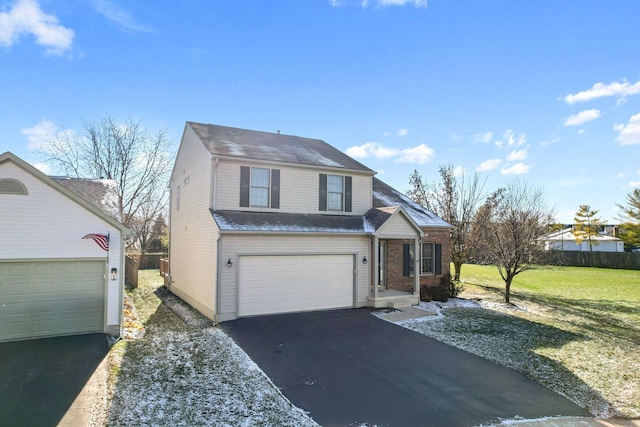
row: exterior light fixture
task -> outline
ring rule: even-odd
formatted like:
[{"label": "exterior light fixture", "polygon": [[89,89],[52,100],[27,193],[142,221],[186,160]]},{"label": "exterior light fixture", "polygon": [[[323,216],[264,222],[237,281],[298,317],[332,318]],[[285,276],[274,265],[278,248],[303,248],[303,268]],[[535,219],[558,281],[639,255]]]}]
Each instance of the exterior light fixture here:
[{"label": "exterior light fixture", "polygon": [[227,262],[226,263],[227,267],[230,267],[228,268],[232,267],[233,263],[231,259],[229,258]]},{"label": "exterior light fixture", "polygon": [[117,268],[111,268],[110,272],[111,280],[113,281],[117,280]]},{"label": "exterior light fixture", "polygon": [[362,263],[366,265],[368,262],[367,258],[365,255],[362,260]]}]

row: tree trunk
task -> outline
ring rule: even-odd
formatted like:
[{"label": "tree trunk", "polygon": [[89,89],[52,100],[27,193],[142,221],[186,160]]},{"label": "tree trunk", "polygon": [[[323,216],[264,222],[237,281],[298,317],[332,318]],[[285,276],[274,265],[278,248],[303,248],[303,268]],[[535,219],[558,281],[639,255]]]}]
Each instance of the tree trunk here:
[{"label": "tree trunk", "polygon": [[460,280],[461,268],[463,263],[460,261],[455,261],[453,262],[454,266],[454,275],[453,279],[454,281],[458,281]]},{"label": "tree trunk", "polygon": [[510,277],[509,275],[505,281],[505,301],[506,303],[510,303],[510,290],[512,278],[511,276]]}]

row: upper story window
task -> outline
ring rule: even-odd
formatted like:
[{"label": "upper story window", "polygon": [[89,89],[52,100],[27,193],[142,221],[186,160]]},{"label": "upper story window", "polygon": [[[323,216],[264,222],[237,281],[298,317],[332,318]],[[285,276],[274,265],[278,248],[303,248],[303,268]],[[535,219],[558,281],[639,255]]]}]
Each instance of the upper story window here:
[{"label": "upper story window", "polygon": [[240,207],[260,207],[278,209],[280,198],[280,170],[265,168],[241,166],[240,175]]},{"label": "upper story window", "polygon": [[352,176],[347,176],[320,174],[319,177],[319,211],[329,211],[352,212]]},{"label": "upper story window", "polygon": [[270,176],[270,170],[262,168],[251,168],[251,179],[250,202],[250,206],[255,207],[269,207]]},{"label": "upper story window", "polygon": [[328,210],[339,211],[343,211],[344,188],[343,184],[344,176],[328,175],[327,188],[327,206]]},{"label": "upper story window", "polygon": [[0,194],[23,195],[29,195],[26,187],[21,181],[14,179],[8,178],[0,179]]}]

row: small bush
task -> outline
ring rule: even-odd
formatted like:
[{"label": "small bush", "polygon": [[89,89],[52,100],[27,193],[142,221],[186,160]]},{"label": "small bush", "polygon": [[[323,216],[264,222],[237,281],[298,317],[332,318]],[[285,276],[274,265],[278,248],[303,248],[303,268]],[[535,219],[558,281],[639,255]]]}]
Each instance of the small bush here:
[{"label": "small bush", "polygon": [[451,298],[455,298],[464,290],[464,286],[458,281],[452,280],[451,275],[447,274],[448,275],[443,276],[441,280],[441,284],[444,288],[448,289],[449,297]]},{"label": "small bush", "polygon": [[449,289],[442,286],[425,286],[420,287],[420,299],[423,301],[435,301],[446,302],[449,297]]}]

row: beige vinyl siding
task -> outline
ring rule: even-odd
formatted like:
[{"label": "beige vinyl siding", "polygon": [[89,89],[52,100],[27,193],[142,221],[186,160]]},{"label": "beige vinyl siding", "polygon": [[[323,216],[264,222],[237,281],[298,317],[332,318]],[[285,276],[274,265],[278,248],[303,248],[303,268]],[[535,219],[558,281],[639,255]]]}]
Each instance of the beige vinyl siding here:
[{"label": "beige vinyl siding", "polygon": [[[210,154],[198,139],[190,128],[186,128],[173,170],[170,185],[171,192],[170,211],[170,259],[171,279],[170,290],[198,309],[210,318],[214,318],[216,303],[215,299],[217,235],[217,228],[210,211],[213,165]],[[180,187],[180,209],[176,205],[177,187]]]},{"label": "beige vinyl siding", "polygon": [[418,237],[419,232],[413,225],[404,215],[397,213],[383,224],[376,232],[376,236],[383,238],[406,238],[407,236],[414,237],[412,236]]},{"label": "beige vinyl siding", "polygon": [[0,260],[96,260],[107,260],[107,252],[103,251],[92,239],[81,239],[88,233],[110,233],[111,239],[108,271],[115,267],[119,272],[117,281],[107,280],[107,312],[105,330],[117,334],[121,322],[122,282],[124,274],[124,266],[121,260],[123,245],[120,231],[98,216],[43,181],[11,162],[6,162],[0,165],[0,178],[11,178],[19,180],[27,189],[29,195],[0,195]]},{"label": "beige vinyl siding", "polygon": [[370,263],[366,265],[360,262],[365,255],[370,260],[370,239],[364,236],[334,235],[239,235],[222,235],[221,250],[219,258],[222,266],[230,258],[234,264],[231,268],[224,266],[220,270],[221,282],[219,287],[220,293],[220,306],[219,321],[232,320],[237,317],[238,303],[238,264],[240,255],[290,255],[313,254],[332,254],[355,255],[355,307],[361,307],[366,306],[370,271]]},{"label": "beige vinyl siding", "polygon": [[[240,176],[240,166],[251,166],[276,169],[280,169],[280,208],[276,210],[269,208],[242,208],[243,210],[260,211],[275,211],[293,213],[313,214],[320,213],[318,200],[319,194],[319,173],[325,173],[339,175],[343,173],[331,170],[325,170],[277,165],[268,165],[264,163],[238,162],[231,160],[220,160],[218,174],[224,178],[217,187],[216,210],[240,210],[239,202]],[[344,173],[344,175],[352,176],[352,212],[344,213],[350,215],[362,215],[370,209],[372,201],[371,194],[372,179],[370,175]],[[331,214],[339,214],[339,212],[330,211]]]}]

